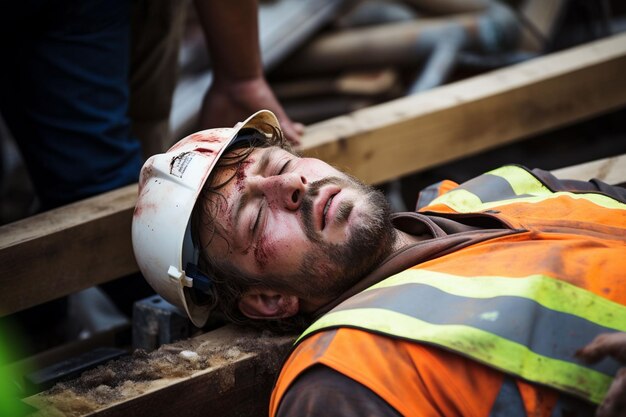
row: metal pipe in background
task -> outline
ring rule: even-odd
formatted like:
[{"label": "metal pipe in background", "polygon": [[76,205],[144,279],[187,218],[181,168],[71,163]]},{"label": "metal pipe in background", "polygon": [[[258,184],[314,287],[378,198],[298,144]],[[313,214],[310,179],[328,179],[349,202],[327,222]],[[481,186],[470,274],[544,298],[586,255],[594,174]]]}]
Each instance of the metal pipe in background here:
[{"label": "metal pipe in background", "polygon": [[456,65],[459,53],[466,42],[465,38],[466,36],[460,27],[451,27],[446,36],[441,38],[435,45],[434,49],[429,58],[426,62],[422,71],[416,81],[412,84],[408,90],[408,94],[415,94],[438,86],[446,82]]},{"label": "metal pipe in background", "polygon": [[541,55],[540,53],[521,51],[514,51],[497,54],[479,54],[466,51],[461,51],[457,58],[457,65],[466,69],[470,69],[476,71],[487,71],[516,64],[535,58]]},{"label": "metal pipe in background", "polygon": [[[446,30],[446,34],[436,41],[432,52],[419,75],[409,88],[407,94],[416,94],[439,86],[445,83],[455,68],[465,46],[468,42],[468,34],[461,26],[451,25]],[[479,37],[482,49],[489,52],[500,52],[505,44],[509,49],[517,45],[520,31],[512,12],[504,6],[501,7],[498,3],[492,3],[486,13],[479,18]],[[393,211],[405,211],[407,208],[402,197],[403,183],[399,180],[389,181],[385,195],[391,206]]]},{"label": "metal pipe in background", "polygon": [[362,72],[348,72],[340,75],[320,78],[303,78],[272,83],[272,90],[279,100],[300,99],[307,97],[338,94],[367,97],[378,97],[393,94],[401,95],[403,90],[397,71],[390,68]]},{"label": "metal pipe in background", "polygon": [[428,13],[446,15],[473,12],[481,12],[488,8],[490,4],[490,0],[404,0],[405,3],[410,4],[417,9]]},{"label": "metal pipe in background", "polygon": [[[368,27],[343,30],[317,37],[313,42],[285,62],[280,71],[290,75],[298,75],[316,73],[333,72],[349,69],[361,69],[378,66],[411,65],[418,63],[429,54],[432,48],[432,42],[438,37],[425,35],[438,33],[452,22],[451,18],[434,18],[379,25]],[[455,24],[474,29],[477,25],[477,15],[461,15],[454,18]]]},{"label": "metal pipe in background", "polygon": [[459,29],[464,33],[462,49],[473,49],[489,52],[495,52],[513,48],[517,43],[520,30],[515,14],[506,5],[493,1],[484,13],[463,14],[445,17],[422,19],[409,22],[394,23],[346,30],[319,37],[307,47],[292,57],[281,69],[281,74],[296,75],[330,72],[356,68],[361,69],[374,67],[395,65],[404,66],[416,65],[429,56],[440,39]]},{"label": "metal pipe in background", "polygon": [[[416,94],[439,86],[446,82],[449,76],[455,68],[459,53],[467,41],[467,35],[459,26],[450,26],[447,30],[446,36],[440,38],[435,44],[433,51],[424,66],[421,72],[417,78],[408,89],[407,94]],[[402,196],[402,183],[399,179],[389,182],[385,195],[391,206],[393,211],[398,212],[408,210]]]},{"label": "metal pipe in background", "polygon": [[364,0],[358,2],[353,8],[335,20],[333,27],[339,29],[344,29],[404,21],[409,21],[417,18],[417,13],[410,5],[404,2],[391,2],[383,0]]},{"label": "metal pipe in background", "polygon": [[[434,49],[427,61],[419,77],[408,90],[408,94],[413,94],[436,87],[446,82],[449,76],[454,70],[464,47],[468,42],[468,33],[456,25],[450,25],[446,30],[445,36],[440,37],[434,45]],[[484,55],[485,59],[489,57],[501,56],[494,53],[501,51],[505,45],[510,48],[517,44],[518,37],[521,32],[516,18],[511,10],[497,3],[493,3],[486,12],[479,19],[479,31],[480,49],[489,53]],[[518,55],[510,58],[519,58],[522,56]],[[475,60],[481,57],[475,54]]]},{"label": "metal pipe in background", "polygon": [[297,120],[302,123],[309,124],[332,118],[340,114],[347,114],[374,105],[378,100],[365,97],[359,97],[340,95],[342,96],[310,97],[300,100],[291,100],[283,102],[283,107],[293,120]]}]

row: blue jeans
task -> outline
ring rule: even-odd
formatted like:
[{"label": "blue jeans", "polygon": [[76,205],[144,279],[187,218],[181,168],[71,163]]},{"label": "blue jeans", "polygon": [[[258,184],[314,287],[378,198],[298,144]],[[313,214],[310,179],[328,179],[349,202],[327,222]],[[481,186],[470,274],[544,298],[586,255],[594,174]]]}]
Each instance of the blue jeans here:
[{"label": "blue jeans", "polygon": [[127,113],[129,98],[128,78],[130,61],[130,0],[21,0],[0,6],[0,51],[2,58],[0,65],[0,110],[20,149],[41,203],[41,210],[45,210],[137,181],[142,161],[139,141],[130,134],[130,123]]}]

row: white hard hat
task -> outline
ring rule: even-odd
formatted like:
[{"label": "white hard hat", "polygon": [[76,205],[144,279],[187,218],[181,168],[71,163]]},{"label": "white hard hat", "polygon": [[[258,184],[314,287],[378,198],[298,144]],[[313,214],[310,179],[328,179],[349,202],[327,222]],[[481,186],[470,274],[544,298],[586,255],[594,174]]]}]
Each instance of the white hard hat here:
[{"label": "white hard hat", "polygon": [[263,109],[232,128],[211,129],[198,132],[184,138],[164,153],[151,156],[142,167],[139,183],[139,194],[133,217],[132,228],[132,239],[135,257],[142,274],[156,292],[169,302],[184,309],[195,326],[202,327],[209,317],[210,307],[198,304],[191,297],[192,288],[201,290],[211,283],[209,279],[196,271],[199,251],[191,240],[190,219],[193,208],[202,188],[222,154],[237,138],[241,129],[250,128],[265,134],[271,134],[273,129],[280,130],[275,114]]}]

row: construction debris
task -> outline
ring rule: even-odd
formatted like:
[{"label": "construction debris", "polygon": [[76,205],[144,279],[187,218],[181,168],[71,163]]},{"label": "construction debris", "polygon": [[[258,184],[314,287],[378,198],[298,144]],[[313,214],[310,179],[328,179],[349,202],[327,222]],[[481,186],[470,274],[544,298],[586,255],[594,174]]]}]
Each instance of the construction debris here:
[{"label": "construction debris", "polygon": [[[246,386],[254,386],[253,401],[243,401],[235,395],[230,403],[221,403],[215,407],[225,408],[219,416],[263,414],[269,400],[269,392],[276,373],[294,338],[289,336],[276,336],[269,332],[241,329],[234,326],[226,326],[215,331],[169,345],[165,345],[149,353],[139,348],[129,356],[118,359],[84,373],[77,379],[59,383],[51,389],[24,401],[39,410],[34,416],[46,417],[61,416],[71,417],[84,416],[106,409],[107,415],[123,416],[130,409],[140,409],[143,415],[175,415],[177,405],[165,395],[166,390],[175,391],[177,383],[186,382],[187,389],[196,388],[201,399],[193,405],[201,410],[206,410],[212,398],[223,397],[240,392]],[[158,390],[160,399],[155,402],[153,393]]]}]

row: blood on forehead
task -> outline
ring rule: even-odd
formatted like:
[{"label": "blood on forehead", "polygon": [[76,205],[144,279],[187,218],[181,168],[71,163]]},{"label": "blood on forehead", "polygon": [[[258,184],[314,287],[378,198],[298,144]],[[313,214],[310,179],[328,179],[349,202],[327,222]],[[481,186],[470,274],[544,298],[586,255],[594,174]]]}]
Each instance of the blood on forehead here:
[{"label": "blood on forehead", "polygon": [[238,191],[242,192],[245,185],[246,173],[246,169],[255,161],[251,158],[248,158],[240,163],[237,167],[235,174],[235,181],[236,181],[235,185]]},{"label": "blood on forehead", "polygon": [[[229,205],[228,201],[230,200],[233,192],[241,193],[245,187],[246,171],[255,160],[250,156],[240,155],[244,159],[232,166],[228,165],[220,167],[214,172],[213,178],[209,180],[210,184],[208,188],[212,192],[205,193],[206,197],[205,206],[213,222],[221,222],[227,230],[232,230],[232,213],[235,208],[233,205]],[[233,188],[228,185],[234,181]]]}]

